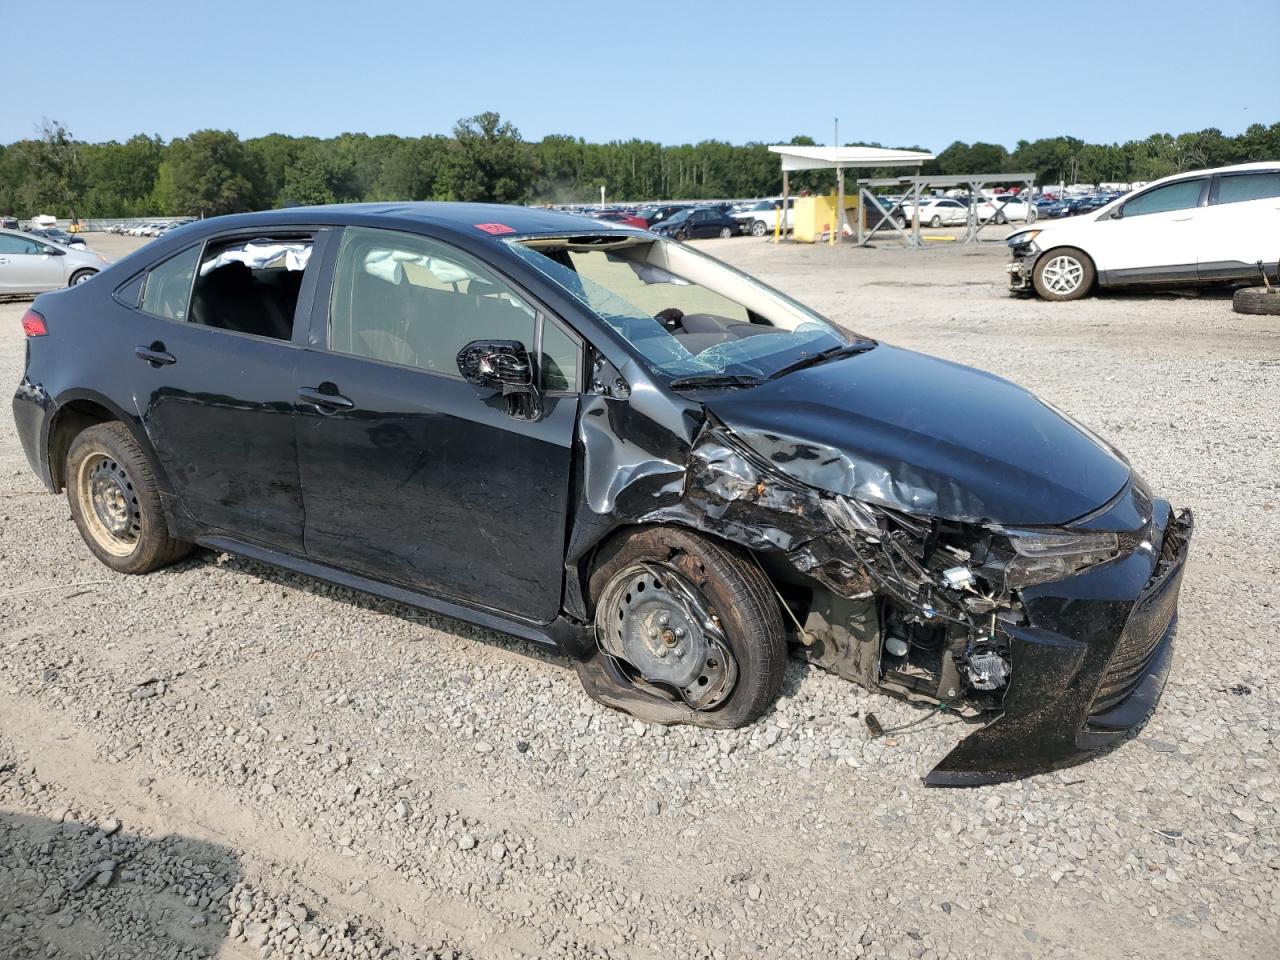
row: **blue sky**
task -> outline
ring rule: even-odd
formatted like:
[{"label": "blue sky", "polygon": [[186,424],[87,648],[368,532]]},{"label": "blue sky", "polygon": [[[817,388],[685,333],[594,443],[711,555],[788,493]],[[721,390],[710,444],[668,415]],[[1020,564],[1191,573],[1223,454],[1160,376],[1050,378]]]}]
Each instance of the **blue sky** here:
[{"label": "blue sky", "polygon": [[[497,0],[439,3],[428,0],[220,0],[199,3],[150,0],[0,1],[0,35],[9,60],[0,94],[0,144],[33,135],[42,117],[57,118],[84,140],[124,139],[139,131],[173,138],[201,128],[233,129],[245,138],[271,133],[329,136],[345,131],[410,135],[448,132],[457,118],[492,109],[514,122],[528,140],[563,132],[598,141],[639,137],[673,144],[704,139],[782,141],[802,132],[829,143],[833,117],[840,117],[841,139],[942,149],[956,139],[1004,143],[1064,133],[1100,143],[1216,126],[1233,135],[1254,122],[1280,121],[1280,54],[1266,52],[1259,31],[1274,31],[1280,4],[1267,0],[1220,17],[1213,6],[1181,0],[1076,0],[1068,4],[917,2],[906,4],[771,2]],[[52,70],[35,65],[43,52]]]}]

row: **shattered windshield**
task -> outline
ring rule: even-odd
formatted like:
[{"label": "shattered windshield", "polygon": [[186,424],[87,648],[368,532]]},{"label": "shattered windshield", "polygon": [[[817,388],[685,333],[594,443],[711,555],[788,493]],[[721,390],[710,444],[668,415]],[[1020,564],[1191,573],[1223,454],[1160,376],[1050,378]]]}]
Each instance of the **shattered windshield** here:
[{"label": "shattered windshield", "polygon": [[752,279],[681,244],[658,239],[575,237],[512,241],[512,249],[570,293],[630,343],[654,370],[672,379],[707,377],[765,378],[813,355],[851,344],[851,338],[808,309]]}]

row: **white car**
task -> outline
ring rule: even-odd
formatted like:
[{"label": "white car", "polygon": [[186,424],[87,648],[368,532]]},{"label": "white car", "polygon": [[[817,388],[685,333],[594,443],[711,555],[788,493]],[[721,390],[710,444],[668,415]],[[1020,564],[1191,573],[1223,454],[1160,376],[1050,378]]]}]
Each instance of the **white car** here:
[{"label": "white car", "polygon": [[[950,197],[921,197],[919,219],[920,224],[936,228],[945,225],[965,224],[968,220],[969,206],[966,199]],[[907,201],[902,204],[898,215],[900,226],[905,227],[911,224],[914,218],[914,203]]]},{"label": "white car", "polygon": [[998,224],[1009,222],[1034,222],[1037,216],[1037,210],[1032,202],[1009,195],[982,196],[977,205],[977,215],[980,222],[994,222]]},{"label": "white car", "polygon": [[1258,264],[1261,260],[1270,277],[1280,272],[1280,160],[1177,174],[1154,182],[1089,213],[1012,234],[1007,241],[1013,257],[1008,269],[1013,291],[1033,290],[1045,299],[1061,301],[1083,298],[1094,286],[1200,284],[1261,278]]},{"label": "white car", "polygon": [[[763,237],[773,233],[783,201],[780,197],[753,202],[744,210],[735,212],[731,215],[740,225],[741,230],[756,237]],[[782,232],[789,232],[793,226],[796,197],[791,197],[782,222]]]}]

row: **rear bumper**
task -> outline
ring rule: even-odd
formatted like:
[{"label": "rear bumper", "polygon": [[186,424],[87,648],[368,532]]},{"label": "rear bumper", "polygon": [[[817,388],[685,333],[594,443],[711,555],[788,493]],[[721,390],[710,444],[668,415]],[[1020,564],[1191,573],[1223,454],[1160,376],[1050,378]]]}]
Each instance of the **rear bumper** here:
[{"label": "rear bumper", "polygon": [[47,451],[48,423],[53,407],[52,399],[40,385],[31,383],[25,376],[15,394],[12,405],[16,430],[31,469],[50,492],[56,492],[50,472]]},{"label": "rear bumper", "polygon": [[1032,625],[1007,629],[1015,677],[999,715],[960,742],[924,779],[929,786],[973,786],[1005,781],[1072,766],[1125,738],[1143,724],[1158,702],[1170,670],[1177,627],[1177,601],[1194,523],[1189,509],[1174,517],[1163,503],[1164,516],[1152,532],[1159,534],[1159,545],[1063,582],[1023,593]]}]

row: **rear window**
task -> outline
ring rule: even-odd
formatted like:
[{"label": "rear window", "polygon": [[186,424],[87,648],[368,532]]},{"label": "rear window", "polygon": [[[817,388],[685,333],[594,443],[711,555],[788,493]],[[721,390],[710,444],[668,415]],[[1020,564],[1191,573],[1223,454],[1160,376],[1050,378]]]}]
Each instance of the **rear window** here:
[{"label": "rear window", "polygon": [[1226,176],[1222,177],[1219,182],[1217,197],[1217,204],[1228,204],[1263,199],[1280,198],[1280,171]]}]

